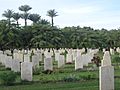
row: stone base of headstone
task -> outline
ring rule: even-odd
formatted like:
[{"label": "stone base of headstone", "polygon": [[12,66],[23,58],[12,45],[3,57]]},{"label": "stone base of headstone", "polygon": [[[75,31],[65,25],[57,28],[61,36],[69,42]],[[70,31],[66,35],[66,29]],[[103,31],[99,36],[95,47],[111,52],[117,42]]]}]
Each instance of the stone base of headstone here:
[{"label": "stone base of headstone", "polygon": [[114,90],[114,67],[112,66],[103,66],[99,68],[99,80],[100,78],[99,82],[100,86],[99,84],[99,90]]}]

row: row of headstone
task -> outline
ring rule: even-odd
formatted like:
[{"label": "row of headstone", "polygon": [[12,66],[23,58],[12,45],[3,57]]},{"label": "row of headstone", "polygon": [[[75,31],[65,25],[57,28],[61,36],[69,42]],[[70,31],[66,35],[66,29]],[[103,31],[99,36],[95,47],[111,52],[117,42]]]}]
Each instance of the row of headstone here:
[{"label": "row of headstone", "polygon": [[[24,70],[22,70],[23,67],[25,68],[29,67],[29,65],[25,67],[24,66],[24,63],[26,64],[31,63],[32,63],[32,65],[30,64],[30,67],[36,69],[34,68],[39,67],[39,59],[37,54],[34,54],[32,57],[32,62],[30,62],[30,53],[29,51],[27,55],[27,52],[25,52],[24,57],[24,62],[22,62],[21,63],[21,78],[22,80],[26,80],[28,79],[27,78],[25,79],[24,74]],[[88,64],[90,61],[90,57],[93,57],[88,55],[90,55],[90,51],[89,53],[84,55],[84,53],[82,56],[80,50],[79,52],[76,52],[75,63],[75,70],[83,68],[83,67],[84,64]],[[44,65],[44,70],[53,70],[53,64],[52,55],[54,55],[50,52],[46,52],[45,54]],[[16,58],[15,60],[9,59],[6,59],[5,61],[7,60],[8,63],[6,65],[6,61],[5,64],[7,68],[8,67],[15,71],[16,73],[17,71],[17,70],[11,68],[15,67],[19,66],[17,67],[20,68],[20,66],[18,63],[20,62],[17,63],[17,59],[21,59],[19,57],[19,55],[14,54],[16,55],[15,58]],[[58,54],[57,57],[58,64],[58,68],[60,68],[64,66],[65,64],[65,56],[63,55]],[[74,61],[73,58],[72,50],[68,50],[68,55],[67,53],[68,57],[67,55],[68,59],[67,57],[66,62],[72,63]],[[11,61],[16,61],[13,63],[17,65],[12,66],[9,66],[10,62],[13,62]],[[32,74],[31,68],[30,71],[28,69],[28,72],[31,72]],[[8,55],[7,58],[10,58]],[[30,75],[31,78],[31,74],[27,74],[29,75]],[[28,80],[29,82],[31,79]],[[15,53],[17,53],[16,51]],[[38,53],[37,51],[36,53]],[[27,73],[27,71],[25,72]],[[25,75],[27,75],[26,73]]]},{"label": "row of headstone", "polygon": [[[24,62],[21,63],[21,70],[20,69],[20,60],[17,59],[20,59],[19,56],[15,55],[15,57],[13,60],[11,56],[6,56],[8,55],[2,54],[0,51],[0,62],[4,65],[5,65],[6,68],[10,68],[15,72],[19,72],[21,71],[21,79],[23,80],[32,81],[32,76],[33,72],[32,69],[38,67],[39,67],[39,59],[38,55],[34,54],[32,57],[32,62],[30,62],[30,57],[29,55],[25,55],[24,58]],[[101,67],[99,69],[99,80],[100,78],[99,82],[100,90],[114,90],[114,68],[115,67],[111,66],[111,61],[110,52],[108,51],[104,51],[104,54],[103,59],[101,65]],[[90,61],[90,60],[93,56],[98,50],[94,50],[96,51],[90,51],[89,53],[81,55],[80,53],[75,55],[76,56],[75,59],[75,70],[82,69],[85,64],[87,65]],[[53,54],[49,54],[47,53],[45,58],[44,61],[44,70],[53,70],[53,61],[51,55]],[[59,68],[63,67],[65,63],[65,59],[64,55],[57,54],[56,60],[58,61],[58,68]],[[73,62],[72,55],[71,51],[66,55],[68,55],[66,61],[69,62]]]},{"label": "row of headstone", "polygon": [[8,56],[4,54],[0,54],[0,59],[3,66],[4,64],[5,68],[9,68],[13,71],[16,72],[20,72],[20,61],[16,59],[12,59],[12,56]]}]

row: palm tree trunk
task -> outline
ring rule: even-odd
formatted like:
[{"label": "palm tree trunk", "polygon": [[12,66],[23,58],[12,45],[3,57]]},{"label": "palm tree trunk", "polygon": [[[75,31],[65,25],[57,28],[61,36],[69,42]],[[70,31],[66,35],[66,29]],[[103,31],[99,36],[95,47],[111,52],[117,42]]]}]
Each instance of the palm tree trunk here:
[{"label": "palm tree trunk", "polygon": [[54,24],[53,21],[53,17],[51,17],[52,24],[52,28]]},{"label": "palm tree trunk", "polygon": [[19,24],[17,19],[17,27],[19,27]]},{"label": "palm tree trunk", "polygon": [[10,17],[8,20],[8,28],[10,31]]},{"label": "palm tree trunk", "polygon": [[25,28],[26,30],[27,23],[27,19],[25,19]]}]

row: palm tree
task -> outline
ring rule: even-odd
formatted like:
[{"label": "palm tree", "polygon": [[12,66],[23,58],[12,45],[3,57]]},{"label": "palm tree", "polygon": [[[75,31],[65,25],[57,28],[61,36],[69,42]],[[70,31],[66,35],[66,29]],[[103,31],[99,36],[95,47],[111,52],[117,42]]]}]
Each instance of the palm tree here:
[{"label": "palm tree", "polygon": [[5,10],[7,11],[3,11],[5,12],[1,15],[7,18],[8,20],[8,27],[10,31],[11,20],[13,13],[13,11],[9,9]]},{"label": "palm tree", "polygon": [[21,16],[19,13],[13,13],[12,17],[13,17],[14,20],[16,20],[17,24],[15,24],[19,27],[18,19],[19,20]]},{"label": "palm tree", "polygon": [[54,23],[53,21],[53,18],[59,15],[56,14],[59,13],[55,11],[55,9],[52,10],[48,10],[47,12],[47,16],[51,17],[52,28]]},{"label": "palm tree", "polygon": [[19,10],[25,12],[26,13],[33,8],[28,5],[23,5],[19,7]]},{"label": "palm tree", "polygon": [[50,25],[50,22],[49,21],[45,19],[41,19],[38,23],[44,25]]},{"label": "palm tree", "polygon": [[32,23],[37,23],[40,19],[41,16],[38,14],[30,14],[28,18],[32,21],[34,22]]},{"label": "palm tree", "polygon": [[29,13],[23,13],[25,14],[21,14],[21,18],[25,20],[25,29],[27,25],[27,20],[29,16]]},{"label": "palm tree", "polygon": [[23,5],[19,7],[19,10],[24,12],[24,14],[21,14],[21,16],[25,21],[25,28],[27,25],[27,21],[29,14],[28,12],[27,14],[28,11],[32,9],[33,8],[28,5]]}]

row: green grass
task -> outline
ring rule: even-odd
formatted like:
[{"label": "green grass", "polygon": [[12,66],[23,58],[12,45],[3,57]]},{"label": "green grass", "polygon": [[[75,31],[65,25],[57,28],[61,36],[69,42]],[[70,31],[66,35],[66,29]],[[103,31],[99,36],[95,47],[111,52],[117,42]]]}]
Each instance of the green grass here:
[{"label": "green grass", "polygon": [[11,86],[3,87],[5,86],[0,87],[0,90],[98,90],[98,82],[96,81],[90,81],[86,82],[87,81],[83,82],[74,82],[64,83],[66,82],[58,83],[45,83],[47,84],[36,83],[28,85],[23,85]]},{"label": "green grass", "polygon": [[[39,83],[36,83],[24,85],[20,85],[10,86],[0,86],[0,90],[99,90],[99,85],[98,80],[92,80],[88,81],[76,82],[66,82],[68,83],[64,82],[52,83],[41,83],[43,84]],[[120,85],[119,87],[120,83],[120,79],[116,80],[118,79],[115,79],[115,90],[120,90]]]}]

